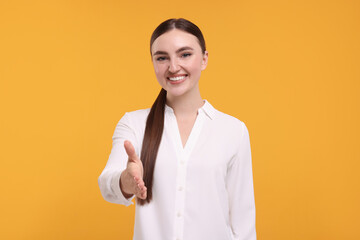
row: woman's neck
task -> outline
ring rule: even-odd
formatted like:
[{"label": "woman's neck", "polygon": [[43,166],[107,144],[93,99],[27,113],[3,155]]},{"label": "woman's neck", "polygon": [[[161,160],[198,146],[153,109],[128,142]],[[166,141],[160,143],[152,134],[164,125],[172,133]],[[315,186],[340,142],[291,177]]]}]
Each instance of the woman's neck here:
[{"label": "woman's neck", "polygon": [[197,114],[198,109],[202,107],[204,104],[204,102],[200,94],[199,90],[191,92],[189,92],[180,96],[175,96],[167,95],[167,97],[166,104],[171,107],[174,111],[174,112],[177,117],[181,116],[180,117],[184,116],[185,117],[190,115]]}]

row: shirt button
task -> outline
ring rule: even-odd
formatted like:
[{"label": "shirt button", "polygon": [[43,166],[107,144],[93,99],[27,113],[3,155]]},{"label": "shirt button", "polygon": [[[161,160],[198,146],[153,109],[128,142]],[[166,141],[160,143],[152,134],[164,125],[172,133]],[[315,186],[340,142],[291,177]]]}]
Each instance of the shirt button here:
[{"label": "shirt button", "polygon": [[180,163],[183,165],[185,164],[185,161],[183,160],[182,159]]},{"label": "shirt button", "polygon": [[182,215],[179,211],[177,214],[177,217],[181,217]]},{"label": "shirt button", "polygon": [[183,187],[181,186],[177,189],[180,191],[184,190],[183,189]]}]

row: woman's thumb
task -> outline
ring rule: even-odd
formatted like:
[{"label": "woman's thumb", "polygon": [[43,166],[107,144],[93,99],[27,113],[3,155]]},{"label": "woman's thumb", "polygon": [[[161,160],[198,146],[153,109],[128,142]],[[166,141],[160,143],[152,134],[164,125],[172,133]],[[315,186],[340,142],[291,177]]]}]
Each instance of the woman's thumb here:
[{"label": "woman's thumb", "polygon": [[129,160],[132,160],[134,161],[139,158],[137,156],[134,148],[130,141],[126,140],[125,139],[124,145],[126,152],[129,158]]}]

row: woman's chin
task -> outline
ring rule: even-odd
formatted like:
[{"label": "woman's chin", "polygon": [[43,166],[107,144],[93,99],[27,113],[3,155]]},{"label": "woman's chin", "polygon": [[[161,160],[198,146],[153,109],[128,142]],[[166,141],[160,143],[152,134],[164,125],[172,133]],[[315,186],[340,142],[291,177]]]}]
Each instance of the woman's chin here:
[{"label": "woman's chin", "polygon": [[168,89],[167,92],[168,95],[174,97],[179,97],[183,96],[186,92],[186,90],[184,89]]},{"label": "woman's chin", "polygon": [[173,84],[168,81],[166,82],[165,87],[164,89],[166,90],[168,95],[170,95],[174,97],[179,97],[190,94],[199,91],[198,86],[198,84],[193,82],[186,78],[185,81],[182,82],[178,84]]},{"label": "woman's chin", "polygon": [[185,84],[181,86],[179,85],[176,86],[170,85],[171,86],[167,85],[166,88],[167,94],[175,97],[181,96],[185,93],[187,92],[187,87]]}]

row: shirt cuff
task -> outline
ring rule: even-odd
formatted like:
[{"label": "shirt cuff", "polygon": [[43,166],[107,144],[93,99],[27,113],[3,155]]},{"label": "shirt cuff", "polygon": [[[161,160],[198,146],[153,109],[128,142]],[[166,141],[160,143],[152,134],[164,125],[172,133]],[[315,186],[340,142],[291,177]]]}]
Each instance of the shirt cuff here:
[{"label": "shirt cuff", "polygon": [[129,198],[125,198],[125,197],[122,193],[121,189],[120,188],[120,178],[122,171],[114,173],[114,174],[112,178],[111,184],[111,188],[115,195],[116,196],[117,196],[119,203],[123,204],[126,206],[132,205],[133,204],[132,199],[136,196],[134,195]]}]

